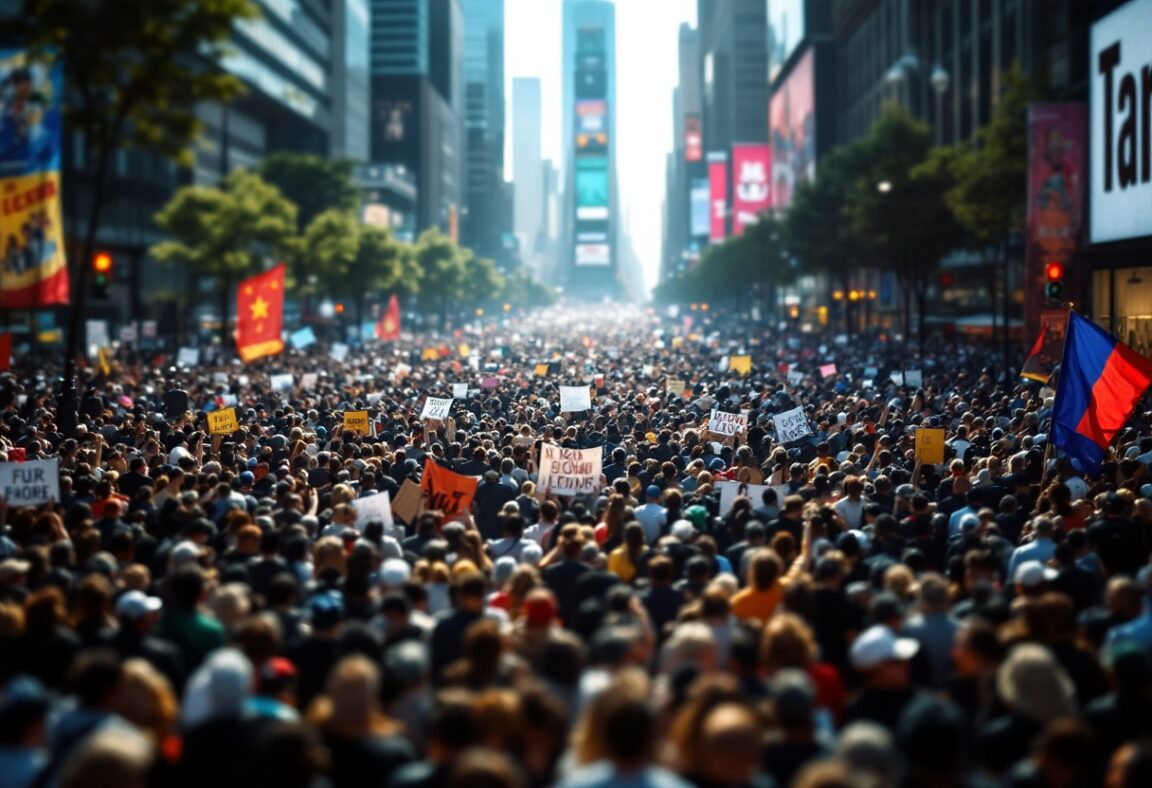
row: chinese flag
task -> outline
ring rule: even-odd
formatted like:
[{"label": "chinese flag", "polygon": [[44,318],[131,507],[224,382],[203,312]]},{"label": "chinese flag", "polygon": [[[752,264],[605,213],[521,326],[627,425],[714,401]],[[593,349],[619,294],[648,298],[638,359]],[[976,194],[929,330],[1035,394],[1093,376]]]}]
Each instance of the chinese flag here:
[{"label": "chinese flag", "polygon": [[11,366],[12,333],[7,332],[0,332],[0,372],[9,371]]},{"label": "chinese flag", "polygon": [[286,266],[282,263],[268,271],[241,282],[237,294],[237,346],[240,357],[246,363],[262,357],[279,354],[283,350],[282,331],[285,275]]},{"label": "chinese flag", "polygon": [[397,297],[394,293],[390,298],[387,309],[375,328],[376,338],[381,341],[392,341],[399,338],[401,322],[401,316]]}]

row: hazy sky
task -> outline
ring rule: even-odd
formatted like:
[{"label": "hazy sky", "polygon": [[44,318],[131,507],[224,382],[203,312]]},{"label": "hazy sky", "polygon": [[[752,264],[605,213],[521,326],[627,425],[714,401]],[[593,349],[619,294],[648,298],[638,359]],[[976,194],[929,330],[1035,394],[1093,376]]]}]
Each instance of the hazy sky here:
[{"label": "hazy sky", "polygon": [[[617,102],[617,161],[622,213],[630,220],[629,232],[644,267],[645,281],[649,287],[655,284],[659,268],[666,157],[672,146],[672,91],[678,80],[677,46],[679,25],[683,22],[695,23],[696,0],[616,0]],[[539,77],[542,83],[543,156],[558,161],[562,144],[561,121],[562,0],[505,0],[507,107],[508,142],[511,146],[511,80],[515,77]],[[511,155],[507,155],[506,166],[511,176]]]}]

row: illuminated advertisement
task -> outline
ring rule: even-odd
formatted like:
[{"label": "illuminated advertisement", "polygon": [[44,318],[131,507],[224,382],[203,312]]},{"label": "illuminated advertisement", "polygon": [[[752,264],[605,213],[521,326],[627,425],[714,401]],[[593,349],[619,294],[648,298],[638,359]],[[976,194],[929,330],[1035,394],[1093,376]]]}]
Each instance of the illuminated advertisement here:
[{"label": "illuminated advertisement", "polygon": [[575,248],[576,251],[575,260],[576,265],[583,266],[605,266],[610,264],[611,260],[611,256],[610,245],[606,244],[577,244]]},{"label": "illuminated advertisement", "polygon": [[774,82],[788,57],[800,44],[805,34],[804,8],[805,0],[772,0],[768,5],[768,44],[769,82]]},{"label": "illuminated advertisement", "polygon": [[814,94],[814,58],[812,50],[808,50],[798,62],[786,81],[775,90],[770,103],[770,135],[771,139],[772,205],[779,210],[790,206],[796,185],[814,179],[816,156]]},{"label": "illuminated advertisement", "polygon": [[771,167],[771,151],[768,145],[760,144],[739,144],[732,147],[732,172],[733,234],[739,236],[749,226],[758,222],[760,214],[771,207],[771,190],[769,178]]},{"label": "illuminated advertisement", "polygon": [[710,241],[714,243],[723,242],[727,236],[727,223],[728,205],[727,201],[728,179],[728,167],[727,154],[720,152],[708,153],[709,192],[709,233]]},{"label": "illuminated advertisement", "polygon": [[690,162],[700,162],[703,157],[703,138],[701,124],[701,118],[697,115],[687,115],[685,119],[685,161]]},{"label": "illuminated advertisement", "polygon": [[694,237],[700,237],[709,235],[709,226],[710,190],[708,178],[699,178],[692,181],[690,191],[690,234]]},{"label": "illuminated advertisement", "polygon": [[576,173],[576,194],[577,218],[591,220],[607,218],[609,201],[609,174],[607,156],[581,156],[577,158]]},{"label": "illuminated advertisement", "polygon": [[576,110],[577,132],[593,134],[606,131],[606,102],[601,99],[587,99],[576,101]]}]

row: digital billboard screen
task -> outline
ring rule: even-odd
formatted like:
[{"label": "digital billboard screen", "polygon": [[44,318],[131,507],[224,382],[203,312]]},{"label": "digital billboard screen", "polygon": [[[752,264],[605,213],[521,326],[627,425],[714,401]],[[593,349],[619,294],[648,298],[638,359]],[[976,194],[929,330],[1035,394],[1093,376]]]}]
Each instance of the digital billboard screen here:
[{"label": "digital billboard screen", "polygon": [[768,43],[769,77],[770,82],[774,82],[787,59],[801,42],[805,36],[804,0],[772,0],[768,5]]},{"label": "digital billboard screen", "polygon": [[709,182],[705,177],[692,180],[690,191],[690,232],[693,237],[700,237],[709,235],[709,223],[710,189]]},{"label": "digital billboard screen", "polygon": [[577,244],[575,248],[575,263],[579,266],[606,266],[611,264],[611,250],[609,244]]},{"label": "digital billboard screen", "polygon": [[606,102],[602,98],[576,101],[576,120],[577,132],[588,133],[598,133],[606,130],[606,117],[607,111]]},{"label": "digital billboard screen", "polygon": [[727,236],[727,213],[728,167],[727,154],[722,152],[713,152],[708,154],[709,192],[709,237],[711,242],[716,243],[724,241]]},{"label": "digital billboard screen", "polygon": [[700,115],[686,115],[685,120],[685,161],[690,162],[700,162],[703,157],[703,139]]},{"label": "digital billboard screen", "polygon": [[759,221],[760,214],[771,207],[771,190],[770,185],[771,153],[770,146],[763,144],[739,144],[732,147],[732,170],[733,234],[739,236],[749,226]]},{"label": "digital billboard screen", "polygon": [[815,127],[814,87],[814,53],[810,48],[798,62],[788,77],[775,91],[771,99],[769,116],[770,124],[772,181],[772,205],[779,210],[790,207],[796,184],[812,180],[815,176],[816,152]]}]

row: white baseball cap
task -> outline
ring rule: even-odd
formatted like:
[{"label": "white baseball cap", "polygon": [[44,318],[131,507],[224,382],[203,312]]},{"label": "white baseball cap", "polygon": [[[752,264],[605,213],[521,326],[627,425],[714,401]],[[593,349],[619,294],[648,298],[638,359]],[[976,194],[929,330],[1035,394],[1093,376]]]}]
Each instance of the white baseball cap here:
[{"label": "white baseball cap", "polygon": [[904,661],[910,659],[918,652],[920,645],[917,640],[906,638],[897,638],[889,627],[882,625],[874,625],[860,634],[852,646],[850,653],[853,666],[858,670],[867,671],[889,661],[898,660]]},{"label": "white baseball cap", "polygon": [[1032,560],[1023,562],[1017,567],[1014,577],[1014,583],[1026,587],[1036,587],[1047,581],[1053,580],[1059,575],[1056,570],[1042,565],[1039,561]]},{"label": "white baseball cap", "polygon": [[138,619],[148,614],[158,612],[162,607],[162,602],[160,598],[146,595],[143,591],[131,590],[120,596],[115,605],[115,613],[118,618]]}]

